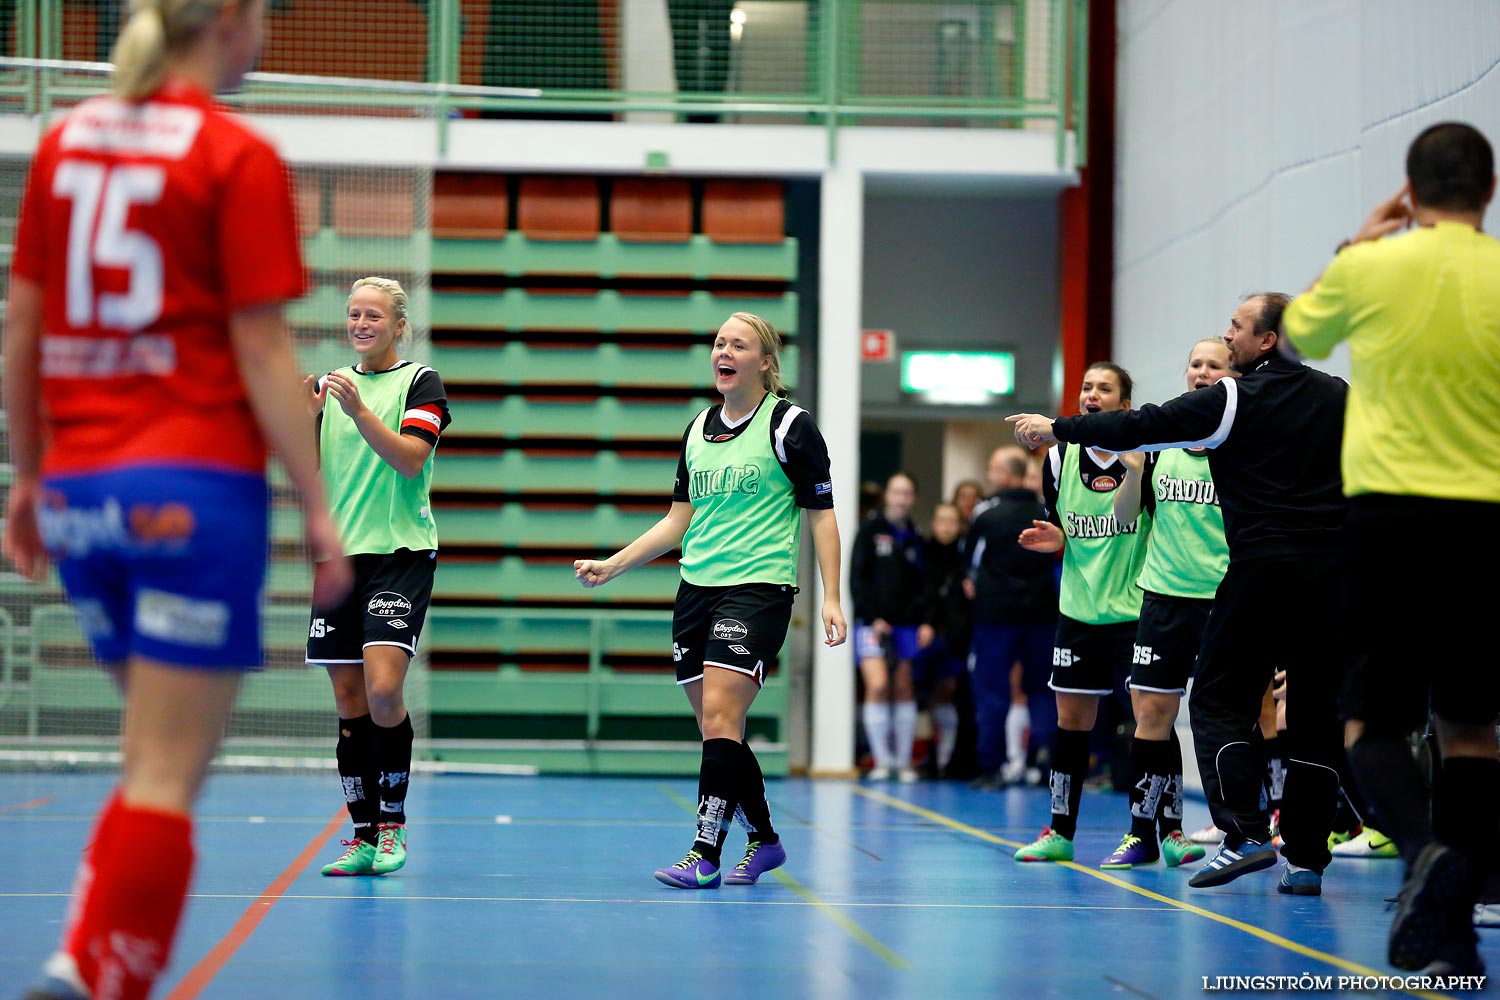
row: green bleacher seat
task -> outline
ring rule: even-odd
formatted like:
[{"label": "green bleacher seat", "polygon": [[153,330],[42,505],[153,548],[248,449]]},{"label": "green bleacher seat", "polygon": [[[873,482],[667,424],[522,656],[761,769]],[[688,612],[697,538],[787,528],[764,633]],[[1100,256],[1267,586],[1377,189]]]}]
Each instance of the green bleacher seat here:
[{"label": "green bleacher seat", "polygon": [[[797,278],[798,246],[795,238],[769,244],[718,244],[702,234],[694,235],[679,243],[631,242],[606,232],[591,242],[558,242],[533,240],[518,232],[496,239],[434,239],[432,243],[432,269],[436,274],[525,276],[558,275],[596,276],[607,279],[622,277],[679,277],[691,280],[730,279],[789,282]],[[352,258],[355,251],[341,248],[342,237],[320,233],[315,250],[318,262]]]},{"label": "green bleacher seat", "polygon": [[487,609],[437,607],[429,614],[431,641],[444,650],[494,654],[498,657],[519,652],[551,651],[575,653],[588,650],[596,631],[604,654],[657,655],[670,662],[671,640],[670,620],[660,612],[634,612],[638,617],[617,617],[618,613],[592,618],[592,609],[563,616],[553,609],[506,609],[503,615],[487,613]]},{"label": "green bleacher seat", "polygon": [[[606,497],[616,493],[658,493],[665,499],[670,495],[676,462],[666,457],[634,458],[611,451],[600,451],[593,455],[565,456],[528,454],[516,449],[495,454],[443,450],[440,446],[434,469],[434,487],[441,490],[512,490],[542,492],[589,492]],[[445,520],[442,528],[445,536],[450,528]]]},{"label": "green bleacher seat", "polygon": [[[408,274],[414,261],[422,259],[421,255],[427,253],[431,242],[426,232],[418,231],[398,236],[356,236],[338,232],[331,228],[323,228],[303,240],[304,264],[311,273],[325,272],[389,274]],[[342,315],[342,308],[337,308],[330,314],[335,321]]]},{"label": "green bleacher seat", "polygon": [[[545,562],[529,561],[516,556],[507,556],[499,559],[455,557],[440,561],[434,588],[434,598],[486,598],[592,602],[606,603],[625,600],[671,602],[681,579],[677,566],[669,562],[658,562],[641,567],[611,582],[607,588],[586,590],[576,581],[571,563],[563,561]],[[601,553],[581,551],[579,557],[595,556]]]},{"label": "green bleacher seat", "polygon": [[[431,326],[435,329],[553,330],[642,331],[675,331],[704,334],[717,329],[733,311],[747,311],[762,315],[786,335],[797,332],[797,296],[793,293],[770,297],[716,295],[702,290],[670,295],[632,294],[607,289],[579,294],[531,292],[518,288],[498,292],[437,292],[432,295]],[[340,322],[348,296],[347,285],[319,284],[306,296],[287,308],[288,321],[297,326],[326,327]],[[382,268],[371,266],[365,269],[399,272],[399,267]]]},{"label": "green bleacher seat", "polygon": [[[610,603],[614,601],[671,602],[680,578],[675,563],[661,562],[639,568],[602,589],[585,590],[576,582],[571,565],[561,559],[550,561],[527,560],[519,556],[487,557],[456,556],[440,558],[434,585],[433,600],[456,599],[508,600],[542,600],[575,603]],[[267,590],[274,597],[292,599],[310,593],[311,572],[302,558],[273,559],[268,568]],[[579,559],[604,554],[598,549],[579,548]]]},{"label": "green bleacher seat", "polygon": [[[669,510],[671,489],[663,491],[660,510],[625,510],[605,503],[580,508],[539,506],[527,507],[517,503],[506,503],[496,507],[438,505],[433,512],[439,528],[440,544],[480,544],[554,547],[573,544],[601,549],[611,546],[622,547],[657,522]],[[579,558],[589,554],[580,551]]]},{"label": "green bleacher seat", "polygon": [[512,395],[502,399],[450,398],[450,407],[463,418],[462,429],[465,434],[513,438],[532,436],[584,437],[600,440],[680,438],[682,431],[703,407],[698,402],[666,403],[626,400],[605,396],[591,401],[563,401]]},{"label": "green bleacher seat", "polygon": [[581,294],[547,293],[510,289],[500,292],[438,292],[433,294],[432,323],[434,329],[494,329],[537,331],[547,330],[648,331],[678,331],[704,334],[716,330],[733,311],[748,311],[762,316],[784,333],[794,333],[797,325],[797,297],[793,292],[774,297],[722,296],[701,290],[677,294],[629,294],[609,289]]},{"label": "green bleacher seat", "polygon": [[[440,551],[444,545],[539,546],[554,548],[573,546],[592,549],[623,546],[664,516],[670,504],[670,464],[664,462],[669,480],[668,488],[661,493],[660,509],[621,509],[605,503],[584,508],[542,506],[528,507],[514,502],[496,506],[435,504],[434,517],[439,527]],[[272,513],[272,538],[283,543],[298,543],[302,536],[302,518],[299,509],[278,506]],[[279,578],[278,593],[292,585],[292,577]]]},{"label": "green bleacher seat", "polygon": [[[431,364],[441,373],[446,385],[469,382],[514,385],[576,384],[591,381],[601,387],[628,386],[691,388],[712,388],[711,346],[706,339],[680,349],[633,348],[607,343],[591,348],[537,347],[515,342],[502,345],[445,345],[433,347]],[[789,384],[796,384],[799,350],[790,346],[782,352],[782,372]],[[461,424],[455,424],[455,431],[463,431]]]}]

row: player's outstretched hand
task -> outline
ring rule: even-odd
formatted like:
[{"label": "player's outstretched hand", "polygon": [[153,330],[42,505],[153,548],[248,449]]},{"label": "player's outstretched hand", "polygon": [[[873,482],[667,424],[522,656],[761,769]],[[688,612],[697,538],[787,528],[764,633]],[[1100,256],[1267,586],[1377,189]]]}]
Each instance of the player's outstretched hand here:
[{"label": "player's outstretched hand", "polygon": [[16,567],[21,574],[39,583],[45,575],[48,563],[47,553],[39,532],[36,517],[42,491],[40,480],[24,476],[13,483],[9,496],[3,542],[3,553]]},{"label": "player's outstretched hand", "polygon": [[305,512],[305,535],[308,552],[314,560],[313,603],[314,607],[328,607],[339,604],[353,587],[353,568],[351,559],[343,553],[342,546],[331,517],[326,510],[316,509]]},{"label": "player's outstretched hand", "polygon": [[845,642],[847,635],[847,624],[840,607],[838,600],[834,598],[829,598],[824,601],[821,613],[822,621],[825,633],[825,644],[830,647],[835,647]]},{"label": "player's outstretched hand", "polygon": [[576,560],[574,563],[575,577],[586,590],[602,585],[618,575],[618,570],[614,564],[607,560]]},{"label": "player's outstretched hand", "polygon": [[365,407],[354,381],[336,371],[328,375],[325,385],[325,393],[333,397],[347,416],[356,417]]},{"label": "player's outstretched hand", "polygon": [[1053,431],[1053,418],[1033,413],[1012,414],[1004,419],[1015,425],[1015,432],[1018,443],[1032,450],[1056,441]]},{"label": "player's outstretched hand", "polygon": [[1022,547],[1032,551],[1049,553],[1061,550],[1064,545],[1064,536],[1057,526],[1047,521],[1033,520],[1031,528],[1023,529],[1018,538],[1018,542]]},{"label": "player's outstretched hand", "polygon": [[309,375],[304,379],[302,384],[304,395],[310,415],[317,417],[323,410],[328,392],[326,384],[320,388],[318,375]]}]

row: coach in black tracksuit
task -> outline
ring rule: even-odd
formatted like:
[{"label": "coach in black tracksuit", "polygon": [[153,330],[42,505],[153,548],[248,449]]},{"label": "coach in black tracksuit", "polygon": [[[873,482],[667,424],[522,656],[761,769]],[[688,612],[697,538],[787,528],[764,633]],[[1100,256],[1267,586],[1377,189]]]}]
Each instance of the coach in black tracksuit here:
[{"label": "coach in black tracksuit", "polygon": [[1255,731],[1261,700],[1275,668],[1285,667],[1289,678],[1287,759],[1297,761],[1287,772],[1281,828],[1288,870],[1279,889],[1305,896],[1321,892],[1321,873],[1331,858],[1327,845],[1339,784],[1333,766],[1343,752],[1335,704],[1342,678],[1341,651],[1331,620],[1339,579],[1337,552],[1346,506],[1341,487],[1340,458],[1346,382],[1282,357],[1275,346],[1287,296],[1268,292],[1244,300],[1224,336],[1241,377],[1184,395],[1163,404],[1054,420],[1030,414],[1012,417],[1021,443],[1034,447],[1053,439],[1118,451],[1205,446],[1223,512],[1231,562],[1217,593],[1201,647],[1189,709],[1199,769],[1215,823],[1227,833],[1223,851],[1189,881],[1195,887],[1216,886],[1275,863],[1261,791],[1265,764]]}]

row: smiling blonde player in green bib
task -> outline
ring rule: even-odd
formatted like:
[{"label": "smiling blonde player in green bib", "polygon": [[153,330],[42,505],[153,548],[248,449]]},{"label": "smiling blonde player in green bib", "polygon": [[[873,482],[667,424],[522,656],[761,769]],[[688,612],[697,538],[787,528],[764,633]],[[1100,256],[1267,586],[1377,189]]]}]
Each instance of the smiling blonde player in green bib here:
[{"label": "smiling blonde player in green bib", "polygon": [[[840,545],[826,444],[808,412],[786,400],[780,374],[781,337],[765,319],[743,312],[733,314],[717,332],[711,353],[715,387],[724,400],[699,413],[684,435],[671,507],[663,519],[612,557],[575,561],[575,576],[587,588],[598,586],[681,545],[681,582],[674,608],[673,651],[677,677],[695,713],[703,739],[696,837],[682,861],[654,872],[658,881],[675,888],[712,889],[723,883],[751,884],[786,861],[786,853],[772,825],[761,769],[744,736],[746,715],[764,680],[765,668],[784,644],[795,594],[802,509],[807,511],[825,597],[820,616],[827,645],[844,643],[848,627],[839,604]],[[745,855],[729,873],[721,872],[721,852],[729,823],[737,814],[749,832]]]}]

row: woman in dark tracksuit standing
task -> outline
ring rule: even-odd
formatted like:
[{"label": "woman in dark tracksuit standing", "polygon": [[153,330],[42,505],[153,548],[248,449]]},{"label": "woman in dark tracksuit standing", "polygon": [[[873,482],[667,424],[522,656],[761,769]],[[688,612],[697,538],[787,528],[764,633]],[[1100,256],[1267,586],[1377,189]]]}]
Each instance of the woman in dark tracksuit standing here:
[{"label": "woman in dark tracksuit standing", "polygon": [[916,492],[913,479],[898,471],[886,482],[883,507],[865,521],[856,537],[851,556],[851,591],[856,622],[855,641],[857,661],[864,683],[863,719],[874,760],[870,778],[881,781],[896,772],[904,783],[918,778],[911,764],[917,714],[912,675],[913,660],[932,641],[933,629],[925,623],[926,577],[923,566],[924,541],[909,517]]}]

